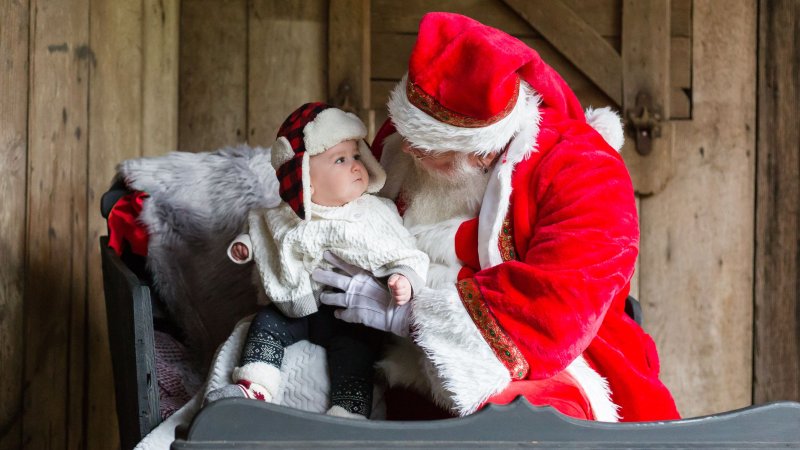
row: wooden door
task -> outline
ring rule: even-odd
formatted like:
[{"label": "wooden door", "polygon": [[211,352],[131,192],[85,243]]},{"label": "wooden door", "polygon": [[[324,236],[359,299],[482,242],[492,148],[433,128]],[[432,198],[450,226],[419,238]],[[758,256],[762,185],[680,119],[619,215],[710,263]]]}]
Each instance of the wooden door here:
[{"label": "wooden door", "polygon": [[428,11],[443,10],[464,14],[512,34],[531,46],[566,79],[585,107],[611,106],[624,112],[633,108],[637,92],[648,89],[662,117],[661,132],[648,156],[637,154],[634,136],[629,133],[623,152],[639,196],[642,239],[634,292],[643,303],[646,330],[655,337],[662,357],[662,378],[673,392],[683,415],[690,416],[731,409],[751,404],[753,213],[755,94],[755,4],[751,1],[732,2],[718,9],[711,0],[575,0],[409,1],[373,0],[370,5],[371,41],[369,108],[361,115],[379,125],[385,120],[387,95],[405,72],[421,16]]}]

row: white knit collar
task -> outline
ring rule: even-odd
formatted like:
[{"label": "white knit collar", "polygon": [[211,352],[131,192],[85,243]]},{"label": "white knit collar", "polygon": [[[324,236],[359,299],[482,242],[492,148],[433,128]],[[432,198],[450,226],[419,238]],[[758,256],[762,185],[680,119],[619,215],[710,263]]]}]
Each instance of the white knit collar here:
[{"label": "white knit collar", "polygon": [[355,209],[360,207],[363,203],[366,195],[369,194],[363,194],[363,195],[348,203],[341,206],[325,206],[317,204],[313,202],[309,202],[307,210],[312,215],[311,219],[353,219],[351,215]]}]

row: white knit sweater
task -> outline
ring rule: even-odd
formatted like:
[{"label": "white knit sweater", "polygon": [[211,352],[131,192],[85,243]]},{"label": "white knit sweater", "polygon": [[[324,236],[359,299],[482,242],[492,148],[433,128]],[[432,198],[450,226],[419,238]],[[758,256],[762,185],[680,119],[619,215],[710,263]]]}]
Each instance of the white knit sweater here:
[{"label": "white knit sweater", "polygon": [[[365,193],[357,199],[341,207],[327,207],[314,204],[307,205],[308,220],[301,220],[286,203],[281,203],[278,207],[251,211],[248,218],[250,249],[257,266],[265,292],[270,300],[288,317],[302,317],[317,311],[319,294],[323,287],[311,279],[311,272],[318,267],[329,269],[331,265],[323,259],[323,252],[329,251],[349,263],[371,272],[380,278],[397,272],[407,277],[415,291],[424,286],[429,260],[427,255],[416,248],[414,237],[405,228],[394,204],[389,200]],[[237,241],[246,243],[247,239],[237,238]]]}]

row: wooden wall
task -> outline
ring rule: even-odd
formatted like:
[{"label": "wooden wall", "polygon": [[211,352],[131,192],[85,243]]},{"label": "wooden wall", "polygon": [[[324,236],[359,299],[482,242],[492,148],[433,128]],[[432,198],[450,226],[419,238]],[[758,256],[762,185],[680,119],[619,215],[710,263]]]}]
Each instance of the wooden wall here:
[{"label": "wooden wall", "polygon": [[0,249],[5,263],[0,267],[0,356],[3,373],[0,377],[0,447],[4,449],[39,448],[110,449],[118,446],[117,430],[97,237],[105,233],[105,224],[98,211],[99,197],[107,189],[117,163],[124,159],[169,151],[177,146],[177,50],[178,0],[146,0],[126,2],[77,0],[33,1],[3,1],[0,10],[0,91],[3,97],[0,106]]},{"label": "wooden wall", "polygon": [[[357,20],[354,36],[371,50],[354,78],[359,94],[355,107],[382,122],[386,95],[403,72],[422,12],[446,9],[464,13],[523,38],[563,74],[585,104],[600,106],[614,102],[538,32],[502,1],[369,0],[138,0],[122,2],[107,0],[0,1],[0,256],[0,449],[33,448],[111,449],[118,445],[97,238],[106,232],[97,207],[119,160],[180,149],[200,152],[243,142],[269,146],[282,119],[301,102],[334,99],[335,78],[347,68],[327,63],[333,48],[342,51],[342,37],[331,28]],[[639,288],[645,311],[645,326],[661,347],[663,375],[686,415],[708,413],[768,400],[800,398],[797,303],[799,297],[796,241],[800,230],[798,171],[798,1],[731,0],[721,9],[715,0],[671,0],[671,117],[676,120],[672,137],[670,177],[661,191],[641,198],[642,236]],[[622,51],[620,0],[561,0],[617,51]]]}]

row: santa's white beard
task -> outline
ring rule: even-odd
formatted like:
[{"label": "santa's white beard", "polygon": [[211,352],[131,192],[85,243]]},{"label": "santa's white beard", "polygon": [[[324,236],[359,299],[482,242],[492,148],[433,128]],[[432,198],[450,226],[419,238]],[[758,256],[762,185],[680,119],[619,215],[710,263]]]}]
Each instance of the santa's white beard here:
[{"label": "santa's white beard", "polygon": [[427,169],[420,161],[415,160],[410,173],[403,185],[404,196],[408,206],[404,215],[404,225],[409,228],[421,225],[433,224],[456,218],[467,219],[477,217],[490,175],[469,164],[466,154],[458,155],[453,169],[444,172]]},{"label": "santa's white beard", "polygon": [[454,168],[445,173],[428,170],[424,165],[417,161],[408,168],[410,172],[403,183],[403,196],[408,206],[403,217],[404,225],[415,238],[419,249],[429,255],[430,263],[426,284],[432,288],[439,289],[453,287],[462,264],[455,255],[455,234],[463,222],[478,216],[482,200],[490,175],[469,164],[466,155],[459,155]]}]

